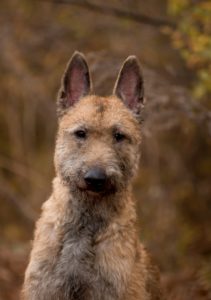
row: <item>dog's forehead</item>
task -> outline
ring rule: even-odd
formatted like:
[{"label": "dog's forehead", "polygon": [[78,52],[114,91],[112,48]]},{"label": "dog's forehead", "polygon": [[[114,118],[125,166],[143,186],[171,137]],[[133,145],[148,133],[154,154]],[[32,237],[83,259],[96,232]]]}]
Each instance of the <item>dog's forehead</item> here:
[{"label": "dog's forehead", "polygon": [[137,127],[137,122],[131,113],[119,99],[113,96],[107,97],[92,96],[88,96],[78,102],[75,107],[71,108],[68,112],[62,119],[60,124],[62,128],[72,127],[77,125],[85,125],[94,127],[100,130],[100,129],[112,127],[116,125],[119,126],[135,128]]}]

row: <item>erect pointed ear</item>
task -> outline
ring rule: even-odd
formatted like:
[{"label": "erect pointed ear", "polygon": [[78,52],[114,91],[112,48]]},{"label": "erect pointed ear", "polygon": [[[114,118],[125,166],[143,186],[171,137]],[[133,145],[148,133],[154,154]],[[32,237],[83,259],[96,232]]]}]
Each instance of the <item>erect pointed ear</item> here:
[{"label": "erect pointed ear", "polygon": [[144,98],[144,93],[143,78],[140,66],[136,56],[129,56],[125,61],[120,71],[116,82],[115,85],[113,93],[114,94],[124,102],[124,104],[136,114],[140,112],[140,109],[143,104]]},{"label": "erect pointed ear", "polygon": [[91,82],[88,65],[84,56],[82,53],[76,51],[71,58],[64,73],[62,80],[61,86],[58,97],[58,101],[59,111],[65,110],[73,105],[83,97],[89,94],[91,89]]}]

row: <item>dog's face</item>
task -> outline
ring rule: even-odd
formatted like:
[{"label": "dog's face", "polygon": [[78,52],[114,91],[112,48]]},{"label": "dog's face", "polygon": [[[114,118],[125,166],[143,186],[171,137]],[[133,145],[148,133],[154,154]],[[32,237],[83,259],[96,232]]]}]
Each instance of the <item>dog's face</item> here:
[{"label": "dog's face", "polygon": [[118,192],[127,187],[128,183],[134,175],[138,166],[141,139],[140,134],[140,125],[134,114],[138,114],[143,94],[143,83],[138,63],[134,57],[130,57],[124,64],[117,81],[113,95],[105,98],[98,96],[89,95],[90,89],[90,80],[87,63],[81,54],[76,53],[71,60],[63,77],[62,86],[59,97],[59,110],[61,115],[59,121],[59,127],[55,153],[55,164],[57,173],[70,187],[72,191],[84,193],[85,195],[100,196]]}]

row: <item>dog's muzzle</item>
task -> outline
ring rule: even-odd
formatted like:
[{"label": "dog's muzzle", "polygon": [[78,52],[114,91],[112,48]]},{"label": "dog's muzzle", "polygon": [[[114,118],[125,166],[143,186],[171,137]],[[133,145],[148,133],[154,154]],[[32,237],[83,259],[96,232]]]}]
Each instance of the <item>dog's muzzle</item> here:
[{"label": "dog's muzzle", "polygon": [[99,167],[91,167],[84,175],[84,181],[86,186],[86,190],[89,191],[97,193],[104,192],[108,187],[108,177],[105,172],[103,168]]}]

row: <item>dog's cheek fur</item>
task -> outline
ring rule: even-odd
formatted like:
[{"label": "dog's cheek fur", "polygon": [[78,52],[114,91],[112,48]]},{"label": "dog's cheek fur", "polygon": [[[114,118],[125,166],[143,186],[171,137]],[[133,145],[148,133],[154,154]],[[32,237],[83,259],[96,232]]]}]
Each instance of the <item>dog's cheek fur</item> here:
[{"label": "dog's cheek fur", "polygon": [[63,180],[67,180],[70,182],[74,182],[77,176],[75,175],[77,174],[81,164],[80,159],[80,157],[78,151],[77,143],[71,141],[72,137],[68,137],[63,133],[59,133],[58,136],[55,151],[54,159],[56,171],[61,177]]},{"label": "dog's cheek fur", "polygon": [[129,144],[124,146],[119,149],[117,154],[119,158],[119,166],[121,170],[122,174],[122,180],[123,185],[127,184],[136,176],[139,164],[140,152],[139,145]]}]

